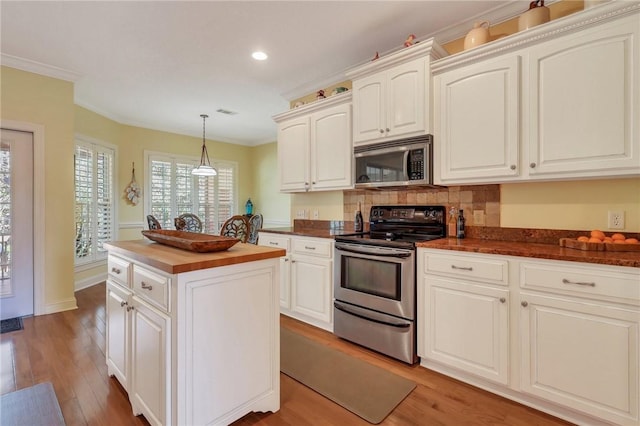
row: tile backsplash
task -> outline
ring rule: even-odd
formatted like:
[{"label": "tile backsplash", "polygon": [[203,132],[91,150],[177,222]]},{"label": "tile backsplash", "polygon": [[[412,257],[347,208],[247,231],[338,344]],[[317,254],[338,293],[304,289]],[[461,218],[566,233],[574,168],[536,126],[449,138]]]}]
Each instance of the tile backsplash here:
[{"label": "tile backsplash", "polygon": [[452,206],[457,210],[463,208],[467,226],[500,227],[500,185],[495,185],[457,186],[434,188],[421,188],[402,190],[349,190],[343,192],[344,208],[344,220],[352,220],[360,202],[365,221],[368,221],[369,209],[374,205],[444,205],[448,212]]}]

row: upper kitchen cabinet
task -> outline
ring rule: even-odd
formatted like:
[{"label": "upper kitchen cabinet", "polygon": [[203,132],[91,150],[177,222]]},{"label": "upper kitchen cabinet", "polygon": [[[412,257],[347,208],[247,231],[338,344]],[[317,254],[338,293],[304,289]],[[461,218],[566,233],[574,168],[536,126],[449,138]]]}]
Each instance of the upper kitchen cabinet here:
[{"label": "upper kitchen cabinet", "polygon": [[431,95],[430,84],[431,78],[430,65],[432,60],[445,56],[447,54],[432,38],[347,71],[346,76],[352,80],[353,94],[353,145],[362,145],[431,133]]},{"label": "upper kitchen cabinet", "polygon": [[278,123],[278,164],[280,180],[280,190],[284,192],[301,192],[325,190],[348,189],[353,188],[353,148],[351,140],[351,93],[347,92],[274,116],[274,120]]},{"label": "upper kitchen cabinet", "polygon": [[434,76],[434,182],[442,185],[499,183],[517,181],[574,179],[640,175],[640,3],[614,2],[580,12],[435,62],[432,68]]}]

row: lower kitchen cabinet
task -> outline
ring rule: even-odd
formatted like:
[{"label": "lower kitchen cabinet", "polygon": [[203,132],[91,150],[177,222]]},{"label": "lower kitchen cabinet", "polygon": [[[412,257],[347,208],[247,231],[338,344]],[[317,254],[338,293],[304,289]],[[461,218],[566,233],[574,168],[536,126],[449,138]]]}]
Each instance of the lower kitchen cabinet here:
[{"label": "lower kitchen cabinet", "polygon": [[640,269],[541,259],[418,248],[418,352],[421,357],[421,365],[579,424],[601,424],[640,425]]},{"label": "lower kitchen cabinet", "polygon": [[281,259],[280,303],[281,313],[329,331],[333,331],[333,239],[317,238],[260,232],[259,245],[288,249],[287,256]]},{"label": "lower kitchen cabinet", "polygon": [[131,303],[132,338],[131,343],[131,385],[129,391],[129,395],[134,414],[144,414],[146,419],[152,424],[162,425],[166,424],[171,415],[171,401],[167,401],[167,396],[172,393],[166,391],[172,386],[168,382],[171,363],[170,330],[170,318],[166,315],[159,312],[141,300],[134,296]]},{"label": "lower kitchen cabinet", "polygon": [[108,374],[117,378],[125,390],[129,388],[128,384],[130,367],[129,357],[130,349],[130,316],[128,308],[132,292],[128,290],[108,279],[106,286],[107,334],[106,343],[106,355]]}]

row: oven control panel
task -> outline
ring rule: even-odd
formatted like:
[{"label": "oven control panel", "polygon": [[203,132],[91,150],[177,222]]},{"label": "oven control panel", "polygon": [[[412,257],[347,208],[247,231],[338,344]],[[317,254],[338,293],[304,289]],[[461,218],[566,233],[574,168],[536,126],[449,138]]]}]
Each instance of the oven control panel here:
[{"label": "oven control panel", "polygon": [[444,223],[444,216],[445,210],[443,206],[373,206],[370,212],[370,221],[375,222],[395,222],[393,221],[424,223],[435,223],[437,224]]}]

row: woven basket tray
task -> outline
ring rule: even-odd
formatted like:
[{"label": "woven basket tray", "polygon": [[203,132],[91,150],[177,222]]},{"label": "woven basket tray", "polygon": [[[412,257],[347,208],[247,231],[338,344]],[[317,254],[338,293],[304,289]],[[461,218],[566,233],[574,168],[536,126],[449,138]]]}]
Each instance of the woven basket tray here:
[{"label": "woven basket tray", "polygon": [[212,252],[223,251],[228,249],[240,241],[239,239],[222,236],[174,230],[142,230],[142,234],[147,238],[158,243],[178,248],[195,252]]}]

